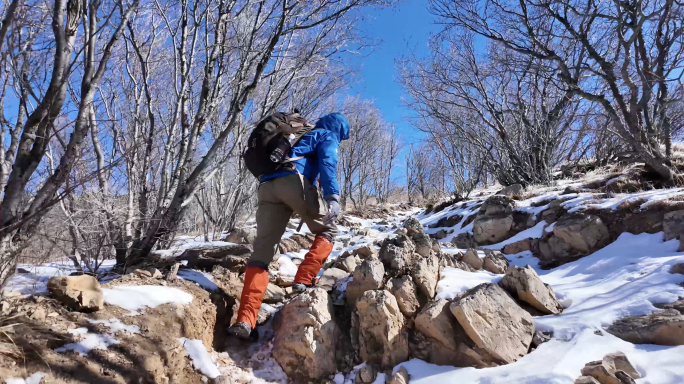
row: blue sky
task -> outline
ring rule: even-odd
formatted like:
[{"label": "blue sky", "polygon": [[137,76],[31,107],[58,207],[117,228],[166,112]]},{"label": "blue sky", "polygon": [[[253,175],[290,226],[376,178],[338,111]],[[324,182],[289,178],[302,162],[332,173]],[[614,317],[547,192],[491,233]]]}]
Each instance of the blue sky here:
[{"label": "blue sky", "polygon": [[358,81],[351,86],[350,94],[360,94],[363,98],[374,100],[376,106],[380,108],[386,121],[396,124],[404,143],[408,143],[420,137],[405,119],[410,113],[402,104],[403,89],[397,81],[397,73],[395,69],[395,60],[405,55],[414,54],[424,57],[428,52],[428,40],[431,34],[438,32],[440,27],[433,22],[434,18],[427,10],[427,0],[401,0],[395,7],[375,10],[366,13],[360,28],[364,34],[380,41],[373,51],[368,56],[352,58],[353,64],[361,66],[361,70]]}]

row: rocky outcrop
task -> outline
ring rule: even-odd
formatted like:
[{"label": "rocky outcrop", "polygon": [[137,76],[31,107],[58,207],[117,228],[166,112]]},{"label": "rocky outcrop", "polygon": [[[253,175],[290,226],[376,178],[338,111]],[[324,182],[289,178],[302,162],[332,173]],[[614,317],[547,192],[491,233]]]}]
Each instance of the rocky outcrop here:
[{"label": "rocky outcrop", "polygon": [[335,321],[333,313],[333,306],[326,291],[316,287],[301,294],[283,306],[276,331],[276,335],[273,344],[273,356],[291,380],[304,382],[326,378],[337,371],[337,367],[335,355],[340,352],[337,349],[340,330]]},{"label": "rocky outcrop", "polygon": [[104,297],[98,281],[93,276],[85,275],[79,276],[63,276],[53,277],[48,281],[47,288],[50,293],[58,300],[73,310],[77,311],[88,312],[97,311],[103,308],[104,304]]},{"label": "rocky outcrop", "polygon": [[395,297],[400,310],[406,317],[411,318],[420,310],[421,305],[418,298],[416,285],[414,283],[411,277],[406,275],[399,278],[392,279],[387,283],[387,288]]},{"label": "rocky outcrop", "polygon": [[677,345],[684,345],[684,316],[678,311],[674,309],[669,309],[662,311],[646,315],[629,317],[616,321],[605,330],[617,337],[634,344],[650,344],[674,346]]},{"label": "rocky outcrop", "polygon": [[396,299],[389,291],[384,290],[366,291],[356,302],[359,329],[358,333],[359,339],[358,343],[360,356],[363,361],[379,364],[385,368],[391,368],[400,363],[407,360],[409,355],[408,344],[408,337],[406,329],[406,321],[398,306]]},{"label": "rocky outcrop", "polygon": [[636,382],[634,380],[640,378],[641,376],[628,359],[625,354],[621,352],[607,354],[602,360],[587,363],[581,371],[582,376],[575,381],[575,383],[588,383],[611,384],[631,384]]},{"label": "rocky outcrop", "polygon": [[364,294],[364,292],[371,290],[376,290],[382,288],[385,270],[383,265],[378,259],[366,259],[356,269],[353,274],[353,279],[347,285],[346,295],[347,303],[352,306],[356,304],[356,300]]},{"label": "rocky outcrop", "polygon": [[610,241],[609,231],[599,217],[582,213],[573,213],[564,216],[557,221],[553,229],[553,234],[568,244],[574,249],[579,251],[586,255],[595,251],[607,245]]},{"label": "rocky outcrop", "polygon": [[428,225],[429,228],[452,227],[455,226],[459,224],[463,218],[463,216],[456,214],[451,216],[440,218],[436,223]]},{"label": "rocky outcrop", "polygon": [[414,269],[412,275],[414,281],[419,291],[423,293],[428,299],[432,299],[435,296],[437,283],[439,279],[439,260],[437,256],[432,255],[420,259]]},{"label": "rocky outcrop", "polygon": [[551,287],[543,283],[535,271],[530,266],[522,267],[512,266],[508,268],[504,277],[498,284],[516,298],[530,305],[535,309],[544,314],[560,314],[563,308],[557,299],[554,292]]},{"label": "rocky outcrop", "polygon": [[479,245],[494,244],[500,242],[509,237],[514,222],[512,212],[515,205],[514,201],[505,196],[496,195],[487,199],[480,209],[473,223],[473,233],[474,239]]},{"label": "rocky outcrop", "polygon": [[495,274],[504,274],[506,271],[509,265],[508,259],[499,251],[493,250],[485,250],[485,257],[483,261],[483,269]]},{"label": "rocky outcrop", "polygon": [[513,299],[501,288],[495,284],[487,283],[478,286],[468,291],[459,299],[450,305],[450,309],[453,314],[466,333],[475,344],[489,353],[493,357],[506,363],[511,363],[519,359],[527,354],[534,335],[534,323],[531,315],[517,305]]}]

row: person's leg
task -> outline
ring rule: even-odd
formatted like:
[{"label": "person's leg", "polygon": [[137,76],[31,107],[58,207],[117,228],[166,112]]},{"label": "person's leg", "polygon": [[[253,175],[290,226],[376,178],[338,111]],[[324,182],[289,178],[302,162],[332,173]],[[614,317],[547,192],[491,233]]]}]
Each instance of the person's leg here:
[{"label": "person's leg", "polygon": [[274,193],[273,182],[268,182],[260,186],[258,193],[258,205],[256,214],[257,234],[254,245],[254,250],[247,265],[241,297],[236,326],[234,333],[243,338],[248,338],[251,330],[255,328],[257,315],[269,281],[268,272],[268,265],[273,260],[276,249],[292,213],[291,209],[280,201]]},{"label": "person's leg", "polygon": [[287,192],[280,195],[283,201],[298,214],[307,225],[310,231],[316,236],[312,245],[304,260],[300,265],[294,280],[294,284],[302,284],[306,286],[314,286],[315,279],[323,264],[332,251],[334,239],[338,229],[334,223],[325,223],[321,220],[327,213],[327,208],[317,189],[306,179],[300,179],[298,175],[281,178],[282,187],[278,190]]}]

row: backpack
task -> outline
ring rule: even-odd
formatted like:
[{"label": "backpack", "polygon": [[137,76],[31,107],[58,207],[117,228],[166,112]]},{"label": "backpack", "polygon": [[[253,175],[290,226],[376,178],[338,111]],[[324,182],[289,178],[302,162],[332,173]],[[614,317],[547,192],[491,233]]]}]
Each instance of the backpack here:
[{"label": "backpack", "polygon": [[294,165],[291,163],[292,159],[286,156],[302,136],[312,130],[314,126],[308,123],[296,110],[295,113],[289,114],[278,112],[271,114],[260,121],[250,134],[245,151],[242,156],[248,170],[257,178],[279,170],[294,169]]}]

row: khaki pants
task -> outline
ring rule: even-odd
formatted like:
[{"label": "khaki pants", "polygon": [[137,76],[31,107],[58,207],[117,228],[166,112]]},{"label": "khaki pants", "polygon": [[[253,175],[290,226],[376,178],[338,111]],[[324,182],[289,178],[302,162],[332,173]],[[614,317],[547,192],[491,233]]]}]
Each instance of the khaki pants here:
[{"label": "khaki pants", "polygon": [[327,213],[327,205],[321,197],[317,189],[305,178],[300,179],[299,175],[293,174],[267,181],[260,185],[258,191],[258,203],[256,215],[257,235],[254,245],[254,251],[250,258],[249,265],[254,266],[259,266],[266,269],[269,263],[273,261],[276,250],[293,212],[297,213],[307,225],[310,231],[317,236],[324,236],[333,242],[337,229],[334,223],[328,225],[323,223],[322,219]]}]

